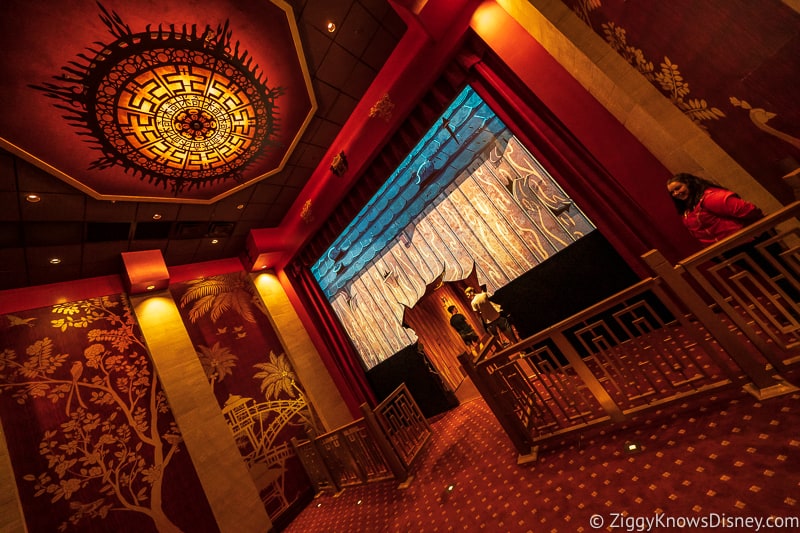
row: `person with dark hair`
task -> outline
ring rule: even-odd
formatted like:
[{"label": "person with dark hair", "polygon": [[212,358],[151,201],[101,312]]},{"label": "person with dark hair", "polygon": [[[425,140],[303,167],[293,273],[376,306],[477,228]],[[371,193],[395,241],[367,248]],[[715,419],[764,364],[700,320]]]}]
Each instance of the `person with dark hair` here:
[{"label": "person with dark hair", "polygon": [[709,180],[687,173],[678,173],[667,181],[667,189],[685,226],[692,236],[705,246],[712,244],[729,236],[746,226],[762,218],[764,214],[757,206],[740,198],[737,194]]},{"label": "person with dark hair", "polygon": [[451,316],[450,319],[450,324],[462,338],[466,345],[472,348],[474,344],[479,344],[479,337],[467,320],[463,314],[458,312],[455,305],[450,305],[447,309]]},{"label": "person with dark hair", "polygon": [[[678,173],[667,181],[667,189],[685,226],[694,238],[706,247],[732,235],[740,230],[765,216],[759,207],[741,198],[735,193],[710,180],[686,173]],[[800,294],[792,283],[784,278],[774,264],[784,262],[782,255],[784,249],[781,243],[774,242],[764,245],[776,234],[774,230],[767,230],[732,248],[727,249],[712,260],[715,264],[727,260],[757,276],[762,276],[767,283],[774,283],[785,292],[789,300],[796,302],[800,301]]]}]

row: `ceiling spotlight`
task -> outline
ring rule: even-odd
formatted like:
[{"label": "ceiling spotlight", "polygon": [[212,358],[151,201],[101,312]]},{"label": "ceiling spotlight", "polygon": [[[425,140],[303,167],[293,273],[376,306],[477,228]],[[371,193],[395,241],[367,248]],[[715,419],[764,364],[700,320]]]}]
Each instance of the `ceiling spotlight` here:
[{"label": "ceiling spotlight", "polygon": [[152,217],[153,220],[160,220],[162,217],[162,215],[157,213],[155,214],[153,214]]},{"label": "ceiling spotlight", "polygon": [[27,195],[26,196],[26,200],[31,203],[37,203],[41,201],[41,197],[39,195],[35,194],[29,194]]},{"label": "ceiling spotlight", "polygon": [[56,257],[49,259],[50,264],[56,265],[61,263],[61,259]]},{"label": "ceiling spotlight", "polygon": [[329,21],[326,26],[327,30],[329,33],[333,33],[336,29],[336,26],[334,22],[330,21]]},{"label": "ceiling spotlight", "polygon": [[216,244],[220,241],[217,239],[212,239],[211,242],[211,244]]},{"label": "ceiling spotlight", "polygon": [[155,285],[151,285],[153,284],[149,285],[146,288],[147,291],[151,291],[155,289]]},{"label": "ceiling spotlight", "polygon": [[237,210],[241,210],[244,209],[245,205],[243,204],[238,204],[236,207]]}]

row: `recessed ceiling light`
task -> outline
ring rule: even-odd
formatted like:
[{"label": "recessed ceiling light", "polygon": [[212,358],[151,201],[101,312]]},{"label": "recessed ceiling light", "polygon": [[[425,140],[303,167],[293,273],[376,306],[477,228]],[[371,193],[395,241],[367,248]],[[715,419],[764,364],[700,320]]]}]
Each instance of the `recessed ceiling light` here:
[{"label": "recessed ceiling light", "polygon": [[330,21],[329,21],[326,26],[327,30],[329,33],[333,33],[336,29],[336,26],[334,22]]},{"label": "recessed ceiling light", "polygon": [[37,203],[41,201],[41,197],[39,195],[35,194],[29,194],[27,195],[26,196],[26,200],[31,203]]},{"label": "recessed ceiling light", "polygon": [[150,291],[154,289],[155,289],[155,285],[148,285],[146,288],[146,290]]},{"label": "recessed ceiling light", "polygon": [[61,263],[61,259],[56,257],[49,259],[49,261],[50,263],[55,265]]},{"label": "recessed ceiling light", "polygon": [[240,210],[244,209],[245,205],[243,204],[239,204],[235,207],[239,210]]},{"label": "recessed ceiling light", "polygon": [[162,215],[157,213],[155,214],[153,214],[152,219],[155,220],[160,220],[162,217]]},{"label": "recessed ceiling light", "polygon": [[212,239],[211,242],[212,244],[216,244],[220,241],[217,239]]}]

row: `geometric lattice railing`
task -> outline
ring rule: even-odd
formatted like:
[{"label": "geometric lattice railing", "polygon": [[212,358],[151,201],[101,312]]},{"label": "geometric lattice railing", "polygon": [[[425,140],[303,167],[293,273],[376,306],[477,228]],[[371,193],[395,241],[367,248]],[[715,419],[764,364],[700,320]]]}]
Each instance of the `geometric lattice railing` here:
[{"label": "geometric lattice railing", "polygon": [[403,384],[373,410],[364,403],[361,407],[364,417],[325,434],[302,441],[292,438],[292,445],[318,493],[339,491],[350,486],[395,479],[405,486],[411,481],[410,467],[432,434],[430,426],[415,401]]},{"label": "geometric lattice railing", "polygon": [[694,280],[736,325],[770,360],[776,369],[795,360],[800,353],[800,307],[798,303],[800,292],[800,231],[796,218],[800,213],[800,203],[794,203],[748,227],[734,237],[681,261],[677,266]]},{"label": "geometric lattice railing", "polygon": [[408,469],[412,464],[432,435],[431,427],[403,383],[388,397],[370,412],[366,412],[365,416],[368,420],[372,419],[391,445],[400,460],[404,468]]},{"label": "geometric lattice railing", "polygon": [[672,266],[655,249],[642,257],[656,275],[509,347],[474,359],[464,353],[458,359],[514,444],[522,461],[535,459],[539,444],[599,424],[624,421],[632,414],[724,387],[742,386],[762,400],[798,389],[779,376],[783,368],[800,360],[800,239],[796,221],[800,204],[792,204],[738,234]]},{"label": "geometric lattice railing", "polygon": [[744,382],[744,375],[736,370],[717,343],[707,340],[708,332],[690,316],[676,307],[656,279],[651,278],[474,365],[464,364],[467,371],[493,411],[509,425],[521,456],[530,456],[541,441],[594,425],[622,419],[627,415],[647,407],[679,399],[698,392]]}]

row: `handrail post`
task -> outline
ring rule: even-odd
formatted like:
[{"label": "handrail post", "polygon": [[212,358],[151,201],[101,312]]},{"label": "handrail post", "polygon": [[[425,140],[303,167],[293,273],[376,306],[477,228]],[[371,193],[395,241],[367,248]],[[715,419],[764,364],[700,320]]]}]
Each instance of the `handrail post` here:
[{"label": "handrail post", "polygon": [[[309,446],[316,458],[321,473],[335,490],[334,495],[338,496],[342,490],[338,483],[331,473],[325,460],[323,455],[316,444],[314,435],[308,435]],[[313,472],[309,472],[309,467],[305,462],[302,454],[297,451],[301,449],[301,445],[296,437],[291,437],[290,442],[300,460],[313,482],[314,477]],[[316,487],[321,491],[326,490],[320,486]]]},{"label": "handrail post", "polygon": [[758,398],[763,399],[781,395],[798,389],[782,379],[776,379],[748,352],[742,342],[736,338],[716,316],[697,293],[675,268],[664,257],[658,250],[652,250],[641,257],[648,265],[673,291],[689,310],[711,334],[723,349],[733,360],[752,382],[752,386],[745,386],[746,390]]},{"label": "handrail post", "polygon": [[538,447],[534,445],[530,436],[524,427],[520,424],[518,419],[506,411],[500,401],[495,397],[491,384],[484,379],[476,366],[466,352],[459,354],[458,358],[463,368],[504,430],[519,454],[517,463],[522,464],[534,461],[538,458]]},{"label": "handrail post", "polygon": [[408,470],[394,449],[394,448],[375,419],[374,413],[367,403],[364,403],[359,406],[362,413],[368,430],[380,449],[395,477],[400,483],[400,488],[404,488],[408,487],[413,479]]},{"label": "handrail post", "polygon": [[613,422],[621,422],[625,420],[625,416],[619,406],[614,401],[571,344],[564,335],[563,331],[558,330],[554,330],[551,338],[575,371],[578,376],[584,383],[595,398],[608,415]]}]

